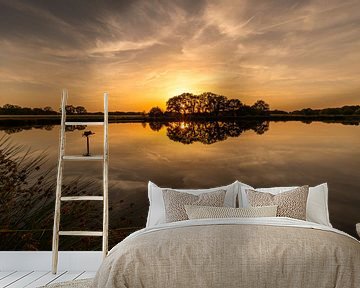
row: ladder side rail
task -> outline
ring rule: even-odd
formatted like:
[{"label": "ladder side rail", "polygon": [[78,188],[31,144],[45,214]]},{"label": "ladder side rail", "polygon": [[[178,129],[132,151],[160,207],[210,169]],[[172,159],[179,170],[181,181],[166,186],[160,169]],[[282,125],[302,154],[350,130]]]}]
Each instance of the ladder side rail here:
[{"label": "ladder side rail", "polygon": [[65,148],[65,131],[66,109],[66,105],[68,94],[67,90],[64,89],[62,92],[61,111],[61,118],[60,139],[59,152],[58,167],[57,178],[56,193],[55,206],[54,225],[53,230],[52,253],[52,273],[55,274],[57,273],[58,258],[59,238],[60,215],[61,201],[61,197],[63,166],[63,159]]},{"label": "ladder side rail", "polygon": [[107,257],[108,249],[108,194],[108,163],[109,159],[108,142],[108,94],[106,91],[104,94],[104,149],[103,172],[103,241],[102,246],[103,254],[103,258]]}]

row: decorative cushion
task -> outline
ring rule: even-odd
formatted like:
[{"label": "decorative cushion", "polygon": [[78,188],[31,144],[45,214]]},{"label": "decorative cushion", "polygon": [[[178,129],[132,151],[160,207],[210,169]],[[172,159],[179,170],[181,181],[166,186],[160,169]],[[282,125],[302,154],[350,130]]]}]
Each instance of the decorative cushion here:
[{"label": "decorative cushion", "polygon": [[[148,186],[149,210],[147,220],[146,227],[151,227],[156,225],[161,224],[166,222],[165,215],[165,209],[163,197],[163,190],[172,188],[163,188],[159,187],[155,184],[149,181]],[[205,193],[221,190],[225,190],[226,194],[224,204],[223,206],[230,207],[236,207],[236,198],[239,192],[239,182],[236,181],[230,185],[206,189],[172,189],[180,192],[184,192],[195,195],[199,195]]]},{"label": "decorative cushion", "polygon": [[309,190],[309,186],[303,186],[289,191],[274,195],[270,193],[259,192],[254,190],[247,189],[246,192],[249,203],[252,206],[261,206],[278,205],[277,216],[284,217],[288,217],[302,220],[306,220],[306,207],[308,194]]},{"label": "decorative cushion", "polygon": [[224,201],[226,192],[225,190],[221,190],[213,192],[205,193],[198,195],[194,195],[169,189],[165,189],[163,192],[163,196],[165,207],[165,212],[166,222],[172,222],[185,220],[189,220],[184,205],[196,205],[217,206],[219,207],[224,205]]},{"label": "decorative cushion", "polygon": [[260,217],[275,217],[277,213],[277,205],[271,206],[254,207],[244,208],[218,207],[201,206],[189,205],[185,205],[185,209],[188,217],[190,219],[218,218],[235,218],[235,217],[239,218]]},{"label": "decorative cushion", "polygon": [[[327,183],[324,183],[313,187],[309,187],[309,191],[306,210],[306,220],[312,222],[332,227],[329,219],[328,200],[328,188]],[[282,187],[260,188],[249,188],[260,192],[270,193],[276,195],[296,188],[300,186],[293,186],[289,187]],[[248,187],[241,186],[239,196],[239,207],[248,207],[248,203],[247,198],[245,191]]]}]

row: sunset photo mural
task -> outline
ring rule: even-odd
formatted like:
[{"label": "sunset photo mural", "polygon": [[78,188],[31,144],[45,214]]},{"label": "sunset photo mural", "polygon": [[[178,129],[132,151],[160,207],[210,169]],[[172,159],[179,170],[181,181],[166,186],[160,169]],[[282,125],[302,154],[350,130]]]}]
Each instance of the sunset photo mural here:
[{"label": "sunset photo mural", "polygon": [[[220,187],[238,181],[256,187],[289,187],[327,183],[330,222],[332,226],[358,238],[355,227],[360,220],[360,1],[294,1],[206,0],[146,1],[50,1],[0,0],[0,250],[51,250],[61,113],[60,108],[62,90],[66,88],[69,94],[66,112],[70,120],[78,117],[85,121],[103,121],[103,92],[109,92],[109,249],[135,231],[145,227],[149,208],[148,182],[179,189]],[[102,195],[102,163],[75,162],[66,164],[64,172],[63,195]],[[62,206],[61,227],[67,230],[102,230],[102,204],[95,201],[84,202],[65,202]],[[66,154],[89,155],[103,153],[103,127],[66,126]],[[60,238],[60,249],[65,250],[101,250],[101,239],[93,237],[69,237]]]}]

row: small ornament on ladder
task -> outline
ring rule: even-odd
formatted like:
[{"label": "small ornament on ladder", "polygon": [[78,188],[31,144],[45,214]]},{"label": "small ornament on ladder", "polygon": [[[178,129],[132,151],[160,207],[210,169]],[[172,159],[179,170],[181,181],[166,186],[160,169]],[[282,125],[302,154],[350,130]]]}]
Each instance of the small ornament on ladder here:
[{"label": "small ornament on ladder", "polygon": [[89,143],[89,137],[95,134],[94,132],[90,131],[83,131],[85,132],[81,135],[84,137],[86,137],[87,143],[87,151],[84,155],[83,153],[83,156],[91,156],[90,152]]}]

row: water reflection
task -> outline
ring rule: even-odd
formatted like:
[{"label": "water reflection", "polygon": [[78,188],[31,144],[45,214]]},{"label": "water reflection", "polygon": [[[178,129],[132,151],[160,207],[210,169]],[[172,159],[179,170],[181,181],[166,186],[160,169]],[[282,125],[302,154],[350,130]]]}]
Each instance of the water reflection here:
[{"label": "water reflection", "polygon": [[[360,126],[338,122],[330,124],[317,121],[309,125],[299,121],[277,122],[270,123],[261,121],[249,123],[243,122],[219,122],[130,123],[109,125],[110,162],[109,171],[109,198],[110,248],[127,235],[145,225],[149,203],[147,199],[147,182],[150,180],[162,187],[185,188],[206,188],[220,186],[239,180],[255,187],[306,185],[314,186],[324,182],[329,183],[329,199],[330,219],[333,226],[355,236],[355,223],[359,222],[360,216],[359,208],[360,198],[358,176],[360,168]],[[38,214],[22,224],[5,221],[3,214],[0,218],[0,250],[20,249],[21,243],[32,243],[37,250],[51,250],[51,241],[54,189],[48,193],[47,206],[39,202],[40,209]],[[32,148],[32,151],[46,151],[49,167],[57,166],[59,125],[55,125],[52,129],[27,129],[11,135],[12,141]],[[84,182],[95,181],[94,185],[85,185],[83,193],[94,195],[102,190],[101,163],[88,164],[83,162],[75,163],[66,163],[65,176],[65,185],[81,176]],[[94,203],[95,207],[64,207],[70,213],[63,217],[64,230],[98,230],[94,225],[101,220],[102,205]],[[60,245],[61,249],[97,249],[101,247],[101,240],[64,237]],[[67,132],[67,155],[75,155],[83,153],[85,148],[82,131]],[[102,126],[91,128],[96,134],[91,141],[93,153],[102,153]],[[26,203],[20,201],[16,194],[5,202],[14,204],[10,211],[20,211],[22,215],[30,215],[23,207]],[[56,172],[49,182],[56,183]],[[76,209],[84,209],[84,217],[80,217],[82,212]],[[199,143],[216,143],[212,145],[203,145]],[[185,145],[181,143],[193,143],[193,145]],[[43,194],[35,192],[41,198]],[[0,130],[0,135],[6,134]],[[36,249],[30,247],[22,249]],[[1,231],[6,228],[8,232]]]},{"label": "water reflection", "polygon": [[[252,130],[258,134],[264,134],[269,128],[269,121],[261,121],[221,122],[216,121],[212,122],[172,122],[164,124],[166,127],[168,139],[185,144],[191,144],[197,142],[205,144],[212,144],[217,142],[226,140],[229,137],[238,137],[245,131]],[[160,123],[156,125],[150,126],[150,128],[156,131],[161,129]]]},{"label": "water reflection", "polygon": [[[10,126],[4,125],[6,126],[0,126],[0,130],[4,131],[7,135],[18,133],[27,130],[37,129],[49,131],[53,130],[56,125],[52,125],[48,124],[50,125],[35,125],[15,126]],[[71,126],[65,126],[65,131],[67,132],[71,132],[79,130],[85,130],[87,126],[85,125],[73,125]]]},{"label": "water reflection", "polygon": [[[252,130],[260,135],[265,133],[269,128],[269,122],[286,122],[286,120],[283,121],[279,120],[258,120],[260,119],[246,120],[240,119],[236,121],[188,121],[168,122],[164,121],[160,122],[154,121],[144,122],[140,122],[145,129],[148,123],[150,128],[153,131],[159,131],[166,127],[168,136],[172,140],[186,144],[190,144],[196,142],[200,142],[206,144],[211,144],[216,142],[225,140],[229,137],[237,137],[247,130]],[[38,123],[28,122],[20,119],[17,123],[2,121],[0,123],[0,131],[3,131],[7,134],[13,134],[21,132],[25,130],[42,130],[51,131],[60,124],[52,124],[52,121],[43,120]],[[360,126],[360,121],[356,120],[319,120],[315,121],[310,119],[307,120],[298,121],[305,124],[310,124],[318,122],[329,123],[336,123],[344,125],[356,126]],[[86,129],[87,125],[73,125],[65,127],[66,132],[80,131]],[[108,121],[110,123],[122,123],[117,119]],[[203,138],[204,134],[209,136],[207,138]]]}]

